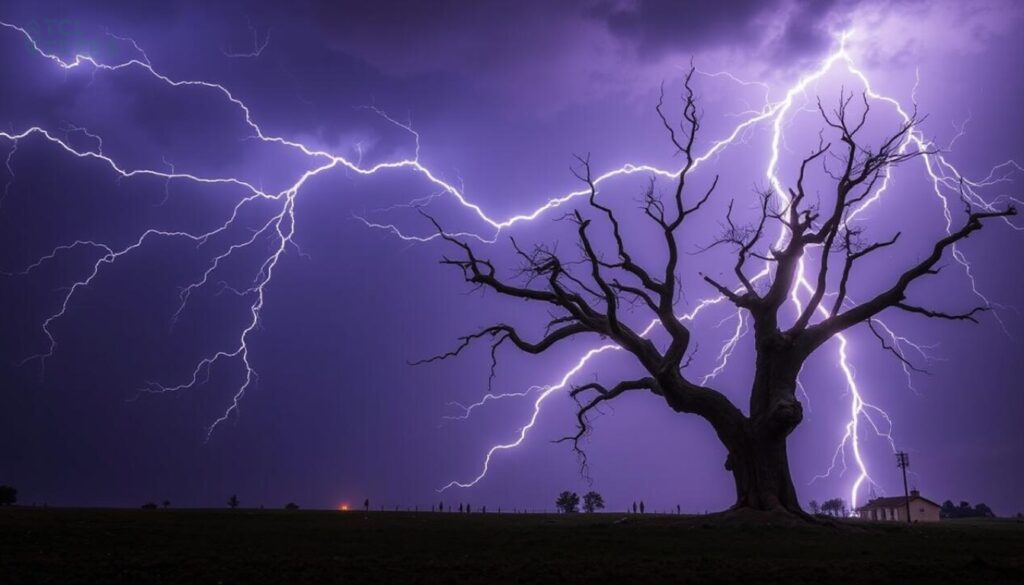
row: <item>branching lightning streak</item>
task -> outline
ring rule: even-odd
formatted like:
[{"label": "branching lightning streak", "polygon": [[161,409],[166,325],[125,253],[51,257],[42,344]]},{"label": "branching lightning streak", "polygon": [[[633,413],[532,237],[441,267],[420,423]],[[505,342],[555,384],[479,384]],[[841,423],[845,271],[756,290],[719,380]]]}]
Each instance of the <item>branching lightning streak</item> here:
[{"label": "branching lightning streak", "polygon": [[[911,117],[897,100],[877,93],[864,73],[856,67],[845,46],[850,34],[843,33],[837,50],[826,58],[817,69],[801,78],[779,102],[770,103],[738,125],[728,137],[713,143],[707,152],[696,160],[700,164],[740,137],[747,128],[766,120],[772,121],[771,155],[766,174],[776,196],[782,200],[782,209],[788,201],[787,193],[778,176],[780,145],[784,139],[783,125],[798,96],[838,64],[845,64],[848,71],[861,81],[869,98],[892,105],[904,122],[909,122]],[[840,334],[836,338],[838,364],[851,398],[849,417],[829,469],[817,478],[829,476],[840,461],[845,471],[847,447],[851,450],[858,474],[851,487],[849,499],[852,508],[856,508],[860,489],[865,481],[873,484],[860,447],[860,422],[865,420],[876,434],[886,440],[895,451],[891,419],[883,409],[865,401],[849,361],[847,336]],[[964,196],[971,205],[991,210],[994,206],[979,195],[976,189],[1007,180],[994,174],[1001,168],[1021,168],[1012,160],[995,167],[986,179],[969,181],[940,155],[931,153],[932,145],[915,129],[901,145],[901,153],[912,145],[921,152],[936,195],[943,205],[947,233],[952,227],[952,217],[944,187]],[[454,487],[472,487],[486,476],[493,454],[519,446],[536,422],[543,402],[553,393],[566,388],[572,378],[594,357],[617,346],[605,345],[585,353],[561,379],[536,399],[532,416],[520,429],[516,441],[491,447],[485,455],[481,473],[468,482],[451,481],[438,491]],[[703,383],[712,379],[724,370],[733,351],[744,333],[742,314],[734,334],[725,343],[719,353],[717,366],[703,378]],[[802,309],[801,292],[812,294],[814,290],[801,263],[791,299],[798,314]],[[886,174],[881,185],[850,214],[846,221],[852,221],[862,212],[881,198],[890,185],[891,175]],[[968,262],[959,250],[954,249],[954,256],[963,267],[975,294],[988,306],[993,305],[977,288]],[[876,320],[882,325],[902,355],[904,343],[909,345],[926,357],[924,347],[911,342]],[[532,214],[516,216],[514,220],[533,218],[551,207],[559,205],[578,193],[572,193],[564,198],[551,200]],[[598,183],[612,177],[633,172],[642,167],[627,165],[598,177]],[[722,301],[722,296],[701,301],[694,313],[683,317],[691,319],[710,302]],[[771,274],[767,265],[750,280],[757,283]],[[775,246],[783,244],[787,235],[781,228]],[[678,178],[678,173],[659,171],[652,174]],[[744,85],[751,84],[728,74],[710,74],[725,76]],[[424,241],[436,236],[419,238],[398,233],[400,237]],[[820,304],[817,312],[824,318],[830,315]],[[645,337],[658,323],[653,322],[642,333]],[[886,422],[884,428],[876,423],[876,415]],[[903,364],[911,388],[909,368]],[[935,164],[944,170],[939,173],[934,170]],[[494,227],[502,228],[512,223],[507,222]],[[1015,229],[1023,229],[1007,221]],[[385,228],[397,232],[392,225]]]},{"label": "branching lightning streak", "polygon": [[456,401],[452,401],[447,404],[454,406],[464,411],[462,415],[454,416],[445,416],[444,418],[448,420],[464,420],[469,418],[473,410],[482,406],[491,401],[513,398],[525,397],[536,392],[540,392],[549,390],[549,388],[540,386],[533,386],[522,392],[503,393],[497,394],[488,393],[476,402],[466,405]]},{"label": "branching lightning streak", "polygon": [[253,24],[250,18],[247,15],[246,19],[248,28],[252,37],[252,50],[247,52],[235,52],[225,49],[222,51],[225,56],[231,58],[255,58],[260,57],[270,41],[270,30],[268,29],[262,42],[260,42],[257,28]]},{"label": "branching lightning streak", "polygon": [[[217,426],[238,412],[240,402],[258,378],[248,356],[251,333],[258,327],[267,287],[281,258],[290,245],[295,247],[295,202],[303,186],[320,174],[338,167],[363,176],[399,169],[414,172],[453,198],[492,230],[490,235],[471,233],[454,234],[494,243],[501,231],[523,222],[528,222],[589,192],[586,188],[551,198],[532,211],[497,220],[466,196],[463,190],[441,178],[419,161],[419,136],[410,126],[373,109],[387,120],[415,137],[415,157],[363,166],[361,152],[357,161],[279,136],[267,135],[255,121],[248,106],[221,84],[196,80],[175,80],[157,71],[142,48],[133,39],[114,37],[131,43],[142,58],[111,64],[81,53],[68,61],[44,50],[24,28],[0,21],[0,27],[22,35],[36,53],[67,72],[84,66],[110,73],[136,68],[171,88],[197,88],[216,92],[237,108],[254,139],[296,150],[317,162],[285,190],[271,194],[240,178],[206,177],[174,170],[126,169],[104,153],[102,138],[76,126],[67,126],[64,133],[81,131],[97,143],[96,151],[80,150],[41,127],[0,133],[1,138],[13,144],[5,160],[9,178],[4,191],[9,191],[14,175],[12,160],[19,143],[33,135],[43,138],[72,156],[105,164],[121,179],[144,176],[209,185],[237,187],[245,193],[224,222],[208,232],[145,230],[135,241],[119,248],[100,242],[82,240],[60,245],[17,274],[26,274],[62,253],[77,248],[93,248],[101,253],[86,276],[73,283],[60,301],[58,311],[48,317],[41,326],[49,344],[45,352],[25,359],[42,361],[53,354],[57,344],[50,326],[67,313],[76,291],[93,283],[104,267],[133,252],[153,238],[184,238],[200,245],[231,230],[244,207],[258,200],[278,205],[276,213],[246,239],[229,244],[211,259],[202,274],[183,288],[174,321],[180,316],[193,292],[207,284],[224,259],[264,238],[274,243],[249,287],[240,289],[223,285],[240,296],[252,298],[248,318],[234,346],[217,351],[198,361],[188,381],[172,386],[149,381],[141,391],[160,393],[189,389],[205,381],[214,365],[221,360],[237,360],[244,369],[243,379],[226,411],[207,428],[207,439]],[[909,116],[897,100],[875,93],[866,75],[856,68],[846,48],[847,35],[843,35],[839,48],[789,89],[781,101],[765,103],[763,109],[751,111],[726,137],[712,143],[693,163],[693,170],[730,145],[742,140],[746,132],[765,121],[772,124],[772,152],[766,175],[779,198],[787,197],[777,174],[780,145],[784,139],[783,125],[797,97],[839,63],[862,82],[870,98],[890,104],[907,121]],[[864,401],[847,356],[848,339],[837,336],[838,362],[851,397],[850,418],[828,474],[840,459],[845,466],[847,445],[851,449],[859,472],[851,490],[850,504],[856,506],[858,490],[864,481],[871,482],[859,445],[859,426],[861,419],[891,442],[891,420],[880,408]],[[567,388],[571,380],[596,356],[619,347],[605,344],[587,351],[555,384],[533,387],[523,392],[487,396],[464,408],[464,417],[490,401],[539,393],[533,404],[533,413],[514,441],[489,448],[479,475],[469,482],[451,482],[440,489],[473,486],[486,476],[493,454],[519,446],[536,423],[546,398]],[[990,210],[994,204],[984,199],[978,190],[1008,180],[996,173],[1023,170],[1012,160],[995,167],[988,177],[974,182],[964,177],[940,155],[929,154],[922,157],[944,210],[948,231],[952,219],[945,190],[954,192],[969,204]],[[681,173],[641,164],[626,164],[594,178],[598,186],[614,178],[636,173],[673,179]],[[740,314],[736,331],[719,352],[717,367],[704,379],[709,380],[723,370],[743,333],[745,320]],[[366,227],[385,230],[407,241],[428,242],[440,235],[406,235],[394,224],[378,223],[359,217]],[[700,300],[692,312],[678,317],[682,320],[693,320],[706,308],[724,301],[724,296]],[[953,256],[964,268],[975,294],[987,304],[991,304],[978,290],[966,258],[956,249]],[[813,292],[801,269],[791,300],[799,310],[801,292]],[[931,145],[919,133],[911,132],[902,147],[927,151]],[[878,189],[850,216],[849,220],[878,200],[889,186],[888,175]],[[884,327],[899,352],[906,343],[923,354],[923,349]],[[757,281],[771,276],[767,266],[750,280]],[[653,320],[642,333],[646,336],[660,324]],[[266,47],[266,41],[254,46],[254,57]],[[721,73],[734,81],[750,85],[729,74]],[[884,428],[875,423],[875,416],[885,421]],[[780,231],[779,242],[786,236]]]},{"label": "branching lightning streak", "polygon": [[732,336],[724,342],[720,350],[717,359],[718,362],[715,368],[701,379],[701,385],[705,385],[715,378],[725,370],[728,364],[729,359],[740,340],[744,336],[748,330],[748,325],[746,315],[743,311],[738,309],[735,314],[736,322],[736,327]]}]

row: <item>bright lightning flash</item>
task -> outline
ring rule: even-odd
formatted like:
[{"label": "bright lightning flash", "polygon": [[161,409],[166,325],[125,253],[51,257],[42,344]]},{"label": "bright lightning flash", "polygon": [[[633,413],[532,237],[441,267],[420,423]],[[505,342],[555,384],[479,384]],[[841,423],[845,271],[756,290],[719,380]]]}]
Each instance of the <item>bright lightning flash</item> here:
[{"label": "bright lightning flash", "polygon": [[[249,356],[249,343],[259,324],[268,286],[283,255],[294,242],[296,226],[295,203],[305,185],[320,175],[336,168],[367,176],[387,172],[407,171],[421,176],[437,190],[435,194],[412,204],[421,206],[442,195],[450,196],[485,225],[489,233],[454,234],[493,243],[502,231],[536,218],[589,192],[583,189],[553,197],[535,210],[498,220],[465,195],[464,190],[446,181],[419,162],[419,136],[410,126],[376,110],[383,118],[412,135],[416,144],[415,157],[364,166],[360,157],[355,160],[280,136],[267,135],[255,121],[249,107],[223,85],[205,81],[173,79],[155,70],[148,56],[132,38],[115,37],[132,45],[141,57],[113,64],[81,53],[68,60],[46,51],[24,28],[0,21],[0,31],[21,35],[35,54],[66,72],[83,69],[110,74],[140,72],[171,88],[194,88],[208,91],[232,104],[256,140],[300,152],[310,163],[285,190],[269,192],[241,178],[204,176],[178,171],[164,160],[165,169],[127,168],[104,153],[102,137],[67,123],[59,133],[37,126],[0,133],[0,138],[12,144],[5,160],[9,178],[0,199],[9,194],[14,176],[14,156],[21,141],[35,137],[48,142],[68,155],[103,165],[121,179],[149,176],[167,181],[236,188],[244,194],[229,214],[216,228],[205,232],[144,230],[127,246],[116,247],[103,242],[82,240],[61,244],[16,274],[24,275],[71,249],[90,249],[97,255],[85,277],[69,284],[54,313],[41,323],[48,344],[43,352],[25,359],[44,362],[58,347],[51,326],[69,312],[77,292],[91,285],[103,270],[156,238],[177,238],[211,246],[229,237],[243,210],[257,201],[275,206],[270,218],[246,237],[223,244],[200,275],[181,289],[180,303],[172,318],[176,320],[186,308],[192,294],[211,283],[223,262],[238,252],[267,242],[271,244],[249,286],[240,288],[221,285],[248,302],[248,316],[234,343],[202,358],[183,382],[176,384],[148,383],[140,391],[156,393],[182,391],[206,382],[215,363],[233,360],[242,366],[243,376],[226,410],[207,427],[207,440],[218,425],[237,415],[243,398],[258,378]],[[694,170],[730,145],[740,142],[747,131],[761,124],[770,125],[772,136],[770,161],[765,173],[777,196],[785,203],[786,193],[776,173],[785,122],[808,87],[834,68],[843,67],[860,80],[870,98],[890,105],[906,121],[909,116],[898,100],[878,94],[846,50],[847,34],[843,34],[838,49],[790,87],[780,101],[766,101],[761,109],[749,112],[727,136],[712,143],[695,161]],[[848,422],[826,475],[838,467],[845,470],[847,452],[852,453],[857,474],[851,488],[850,501],[854,508],[863,482],[873,483],[860,448],[861,422],[891,442],[891,422],[883,410],[865,401],[847,356],[848,339],[837,335],[836,344],[838,363],[851,399]],[[474,486],[485,477],[496,452],[517,448],[535,425],[546,399],[567,389],[573,378],[600,354],[620,349],[614,345],[604,345],[588,350],[552,384],[532,387],[521,393],[489,394],[471,405],[456,404],[464,413],[450,418],[462,419],[489,402],[535,395],[532,414],[511,442],[489,447],[478,475],[466,483],[453,481],[441,488]],[[962,176],[952,164],[937,154],[921,156],[945,214],[947,231],[952,225],[949,196],[964,196],[972,206],[993,209],[980,193],[984,188],[1007,180],[1007,173],[1023,169],[1012,160],[995,167],[988,177],[973,181]],[[594,178],[596,186],[618,177],[636,174],[677,179],[680,172],[642,164],[626,164]],[[709,380],[726,369],[730,355],[747,330],[745,317],[738,313],[736,330],[719,351],[716,368],[704,379]],[[925,348],[878,323],[900,355],[908,347],[925,355]],[[407,241],[431,241],[439,235],[407,235],[393,225],[376,223],[360,218],[368,227],[385,230]],[[801,309],[801,295],[812,291],[802,267],[791,299],[795,309]],[[914,130],[900,148],[930,152],[932,144]],[[691,321],[707,308],[721,303],[725,297],[712,297],[699,301],[691,312],[678,318]],[[252,27],[254,48],[250,53],[225,53],[231,57],[256,58],[266,48],[269,31],[260,44]],[[957,262],[962,265],[976,296],[990,304],[977,288],[967,260],[959,250],[953,250]],[[889,184],[888,175],[876,191],[851,215],[850,220],[882,197]],[[80,132],[96,145],[92,151],[74,148],[67,137]],[[771,275],[767,265],[751,280],[761,280]],[[647,336],[661,324],[653,320],[642,333]],[[748,84],[727,73],[719,74],[739,83]],[[780,232],[777,242],[781,243],[786,235]]]}]

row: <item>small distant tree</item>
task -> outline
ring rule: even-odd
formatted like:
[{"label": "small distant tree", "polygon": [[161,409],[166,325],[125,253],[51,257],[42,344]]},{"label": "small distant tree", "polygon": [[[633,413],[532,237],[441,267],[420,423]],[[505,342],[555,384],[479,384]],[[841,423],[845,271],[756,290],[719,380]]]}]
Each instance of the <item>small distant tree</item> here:
[{"label": "small distant tree", "polygon": [[140,507],[145,510],[150,510],[157,509],[157,505],[153,502],[147,502]]},{"label": "small distant tree", "polygon": [[171,503],[170,501],[165,499],[162,503],[162,507],[165,509],[170,507]]},{"label": "small distant tree", "polygon": [[295,510],[299,510],[300,506],[293,502],[290,502],[285,505],[285,510],[293,511]]},{"label": "small distant tree", "polygon": [[17,489],[9,485],[0,485],[0,506],[7,506],[15,504],[17,501]]},{"label": "small distant tree", "polygon": [[240,502],[236,495],[233,494],[229,499],[227,502],[228,506],[232,509],[234,509],[238,507]]},{"label": "small distant tree", "polygon": [[809,507],[812,513],[816,515],[821,513],[821,508],[816,500],[811,500],[809,503]]},{"label": "small distant tree", "polygon": [[994,513],[985,503],[979,503],[973,506],[968,501],[961,501],[958,505],[954,505],[950,500],[946,500],[942,505],[940,511],[940,517],[949,519],[964,518],[984,518],[995,517]]},{"label": "small distant tree", "polygon": [[577,513],[580,501],[579,496],[575,492],[563,491],[556,500],[556,508],[563,513]]},{"label": "small distant tree", "polygon": [[974,508],[974,513],[976,517],[990,518],[995,516],[994,512],[984,503],[978,503]]},{"label": "small distant tree", "polygon": [[820,505],[820,512],[835,517],[844,517],[846,514],[846,506],[844,500],[841,498],[833,498],[828,500],[827,500]]},{"label": "small distant tree", "polygon": [[603,498],[597,491],[590,491],[583,496],[583,510],[588,513],[593,513],[597,510],[604,509],[605,505]]},{"label": "small distant tree", "polygon": [[954,518],[956,513],[956,508],[951,500],[945,500],[941,506],[940,511],[940,518]]}]

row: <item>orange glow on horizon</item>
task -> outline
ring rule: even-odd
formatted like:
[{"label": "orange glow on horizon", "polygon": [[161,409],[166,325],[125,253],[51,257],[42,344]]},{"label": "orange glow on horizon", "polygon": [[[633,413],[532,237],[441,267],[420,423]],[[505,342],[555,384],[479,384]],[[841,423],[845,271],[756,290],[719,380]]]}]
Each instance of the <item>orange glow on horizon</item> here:
[{"label": "orange glow on horizon", "polygon": [[348,511],[349,509],[349,508],[348,504],[341,504],[339,508],[340,511]]}]

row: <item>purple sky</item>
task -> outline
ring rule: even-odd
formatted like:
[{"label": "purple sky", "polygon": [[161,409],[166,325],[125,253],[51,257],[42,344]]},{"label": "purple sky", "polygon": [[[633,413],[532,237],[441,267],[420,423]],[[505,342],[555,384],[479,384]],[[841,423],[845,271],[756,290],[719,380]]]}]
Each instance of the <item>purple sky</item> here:
[{"label": "purple sky", "polygon": [[[229,409],[246,373],[239,356],[220,359],[205,382],[171,394],[138,394],[147,383],[184,383],[204,357],[235,350],[257,295],[231,292],[248,288],[273,250],[274,234],[266,232],[222,261],[176,317],[182,288],[199,279],[230,246],[247,241],[282,209],[281,200],[246,203],[230,228],[199,245],[185,238],[155,236],[100,269],[47,327],[56,342],[52,357],[18,363],[50,346],[43,325],[104,254],[94,245],[77,245],[22,275],[0,276],[0,482],[17,485],[24,503],[130,505],[168,498],[176,505],[219,506],[234,492],[245,505],[334,507],[344,502],[428,507],[439,499],[494,507],[551,507],[557,491],[589,489],[569,448],[550,441],[573,431],[573,403],[562,392],[551,395],[520,447],[494,455],[488,475],[473,488],[434,492],[440,486],[477,477],[489,446],[512,441],[531,414],[534,397],[489,402],[466,420],[448,420],[486,393],[489,357],[483,346],[445,363],[414,367],[406,363],[448,349],[458,336],[493,321],[513,321],[535,332],[545,313],[532,306],[469,291],[458,274],[438,265],[443,244],[410,242],[359,221],[393,224],[408,236],[428,236],[431,228],[405,203],[435,195],[427,208],[450,228],[494,237],[495,229],[413,168],[385,170],[367,176],[338,167],[313,176],[294,197],[295,236],[273,267],[257,327],[247,336],[248,360],[259,379],[207,440],[206,428]],[[609,1],[584,2],[303,2],[286,10],[277,3],[100,2],[84,9],[67,2],[7,3],[0,20],[28,31],[42,50],[69,62],[79,53],[109,65],[147,59],[166,78],[219,84],[244,103],[263,132],[341,156],[363,168],[416,156],[415,136],[377,113],[376,108],[419,133],[420,163],[499,222],[581,187],[569,172],[573,153],[589,153],[599,174],[632,162],[674,170],[680,165],[653,110],[662,81],[671,99],[691,58],[705,74],[695,77],[705,120],[698,150],[707,148],[788,89],[838,48],[837,33],[852,29],[847,52],[878,92],[929,115],[921,131],[966,178],[986,182],[976,193],[992,202],[1021,197],[1019,168],[1000,162],[1024,159],[1022,9],[1011,2],[807,2],[791,0],[704,3]],[[923,345],[932,360],[908,353],[931,374],[906,374],[865,328],[852,331],[847,349],[860,393],[891,417],[894,443],[911,454],[912,481],[930,499],[984,501],[1001,515],[1024,510],[1022,355],[1024,235],[1007,224],[995,224],[961,246],[978,291],[999,308],[975,326],[886,315],[894,332]],[[65,71],[14,29],[0,27],[0,132],[15,136],[37,126],[79,153],[95,152],[127,169],[235,179],[276,194],[324,162],[285,145],[255,139],[240,108],[214,87],[170,85],[139,65],[100,71],[88,64]],[[77,157],[37,133],[16,141],[0,137],[0,271],[20,272],[61,245],[87,240],[124,250],[148,229],[205,234],[224,223],[247,192],[242,186],[147,176],[121,178],[99,157]],[[587,448],[593,485],[614,510],[642,498],[654,509],[716,510],[732,503],[732,480],[722,467],[725,452],[704,420],[673,413],[655,396],[623,396],[597,420]],[[790,439],[790,460],[801,501],[848,495],[858,473],[847,442],[848,472],[810,482],[828,469],[850,418],[851,395],[829,343],[804,368],[805,420]],[[867,295],[943,233],[946,219],[921,160],[906,163],[864,223],[879,240],[903,230],[902,245],[864,271],[853,294]],[[729,199],[747,215],[770,161],[771,121],[753,125],[694,174],[698,186],[720,174],[717,197],[688,230],[683,246],[690,253],[716,236]],[[842,87],[860,92],[864,85],[841,65],[794,96],[794,107],[783,121],[778,174],[784,184],[819,137],[814,97],[834,104]],[[514,392],[552,383],[599,341],[572,342],[538,358],[503,351],[493,391]],[[914,298],[949,311],[980,304],[962,265],[947,257],[942,275],[913,288]],[[738,323],[725,305],[703,312],[691,327],[700,345],[690,376],[710,373]],[[511,262],[506,237],[573,246],[556,210],[503,231],[498,244],[479,248],[499,261]],[[878,493],[902,490],[890,444],[860,418],[860,448]],[[696,273],[729,274],[725,251],[686,256],[686,312],[712,294]],[[751,350],[744,336],[713,385],[745,405]],[[635,371],[623,355],[601,355],[572,379],[614,381]],[[628,215],[646,177],[635,175],[608,181],[601,191]],[[899,121],[891,105],[874,100],[871,134],[876,137]],[[638,254],[649,259],[656,247],[634,218]],[[962,221],[962,207],[946,189],[954,227]]]}]

